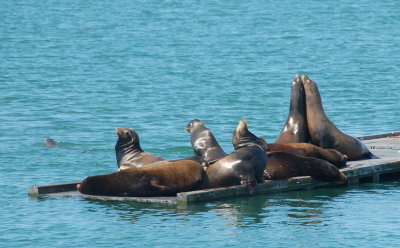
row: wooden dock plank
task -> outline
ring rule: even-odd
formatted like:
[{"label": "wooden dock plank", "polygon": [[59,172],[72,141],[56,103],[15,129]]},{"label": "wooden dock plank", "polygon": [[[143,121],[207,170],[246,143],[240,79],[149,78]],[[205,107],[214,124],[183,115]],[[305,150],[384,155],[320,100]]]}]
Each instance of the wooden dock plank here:
[{"label": "wooden dock plank", "polygon": [[[310,177],[296,177],[285,180],[269,180],[263,183],[257,185],[255,194],[267,194],[277,192],[307,189],[321,187],[334,187],[339,186],[357,184],[362,181],[379,182],[381,175],[386,175],[400,172],[400,131],[390,133],[373,135],[359,137],[363,141],[378,158],[365,160],[353,161],[348,162],[346,167],[341,169],[345,174],[348,180],[344,183],[330,183],[318,181]],[[36,185],[30,187],[28,191],[29,195],[35,197],[45,196],[66,197],[81,197],[91,199],[108,200],[129,201],[175,205],[173,204],[184,205],[227,198],[246,196],[251,195],[247,186],[235,186],[195,191],[178,193],[176,197],[120,197],[83,195],[76,190],[76,186],[78,182],[65,183],[38,186]]]}]

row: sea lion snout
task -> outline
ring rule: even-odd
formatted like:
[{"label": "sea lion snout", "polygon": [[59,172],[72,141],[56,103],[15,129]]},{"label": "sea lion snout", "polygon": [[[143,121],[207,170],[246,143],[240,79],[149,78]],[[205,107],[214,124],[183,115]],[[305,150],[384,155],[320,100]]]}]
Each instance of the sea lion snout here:
[{"label": "sea lion snout", "polygon": [[118,136],[123,135],[123,132],[122,128],[118,127],[116,128],[116,132]]}]

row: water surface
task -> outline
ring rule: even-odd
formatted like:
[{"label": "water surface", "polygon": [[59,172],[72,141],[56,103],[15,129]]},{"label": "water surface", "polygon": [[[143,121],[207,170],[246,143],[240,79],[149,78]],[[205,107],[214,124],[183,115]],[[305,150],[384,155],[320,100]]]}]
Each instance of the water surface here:
[{"label": "water surface", "polygon": [[[2,195],[0,217],[3,229],[0,235],[0,244],[6,247],[74,247],[87,245],[103,247],[153,246],[230,247],[265,245],[287,247],[357,247],[370,241],[377,247],[394,247],[398,242],[398,202],[400,195],[398,181],[350,188],[327,189],[234,199],[195,205],[185,209],[147,204],[95,201],[72,198],[31,198],[26,195],[29,185],[76,181],[88,176],[113,172],[117,168],[115,158],[116,127],[134,128],[139,133],[143,149],[170,160],[192,155],[189,138],[183,127],[193,118],[201,119],[212,131],[226,152],[232,152],[231,134],[240,119],[246,119],[252,132],[272,142],[278,135],[287,117],[290,94],[290,82],[296,73],[306,74],[318,83],[327,115],[345,133],[358,136],[399,130],[398,79],[400,72],[400,3],[396,1],[338,1],[332,2],[310,1],[233,1],[225,2],[203,1],[72,1],[0,1],[0,187]],[[43,144],[44,137],[50,137],[59,142],[59,149],[46,149]]]}]

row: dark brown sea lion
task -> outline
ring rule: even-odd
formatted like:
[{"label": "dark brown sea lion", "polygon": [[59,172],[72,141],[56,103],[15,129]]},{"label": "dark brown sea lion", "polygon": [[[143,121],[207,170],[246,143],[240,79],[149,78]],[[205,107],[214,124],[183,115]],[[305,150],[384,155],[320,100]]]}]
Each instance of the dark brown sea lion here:
[{"label": "dark brown sea lion", "polygon": [[[232,141],[236,144],[237,148],[233,153],[224,156],[213,163],[206,169],[211,188],[244,184],[242,185],[249,185],[249,189],[250,193],[254,193],[257,182],[263,182],[263,171],[266,165],[267,157],[264,147],[256,142],[250,142],[246,139],[239,139],[236,134],[242,134],[244,127],[247,131],[247,125],[242,120],[234,131]],[[211,139],[212,135],[205,135],[203,140],[204,144],[211,144],[219,147],[219,145],[215,139]],[[202,156],[206,156],[204,152],[201,152]],[[208,130],[210,134],[212,133]]]},{"label": "dark brown sea lion", "polygon": [[[279,151],[290,152],[298,155],[302,155],[308,157],[312,157],[322,159],[327,161],[339,168],[345,167],[347,160],[347,156],[341,153],[334,149],[324,149],[309,143],[288,143],[286,144],[267,144],[268,151]],[[303,154],[299,153],[300,150]]]},{"label": "dark brown sea lion", "polygon": [[[252,142],[260,146],[265,147],[264,151],[268,154],[267,164],[264,167],[264,178],[269,180],[274,179],[285,179],[298,176],[311,176],[316,179],[326,181],[342,181],[346,180],[345,175],[341,172],[332,164],[324,160],[310,157],[306,157],[288,152],[266,152],[268,146],[267,142],[263,138],[259,138],[242,127],[243,132],[237,132],[237,141],[233,143],[235,150],[246,144],[251,144]],[[300,149],[294,149],[292,150],[303,151]]]},{"label": "dark brown sea lion", "polygon": [[310,176],[318,180],[332,182],[343,182],[346,180],[346,176],[333,165],[325,160],[314,158],[301,156],[286,152],[268,152],[268,163],[266,169],[264,173],[264,178],[268,180],[273,180],[286,179],[291,177],[302,176]]},{"label": "dark brown sea lion", "polygon": [[202,157],[209,165],[215,162],[223,157],[227,155],[218,143],[211,131],[207,128],[204,125],[200,120],[194,119],[189,122],[185,128],[190,134],[191,144],[193,148],[195,155]]},{"label": "dark brown sea lion", "polygon": [[335,149],[348,157],[348,160],[354,160],[372,158],[376,158],[361,141],[342,132],[329,120],[324,111],[319,91],[315,82],[311,80],[305,75],[303,75],[302,80],[304,86],[306,98],[306,109],[308,128],[310,135],[313,144],[326,149]]},{"label": "dark brown sea lion", "polygon": [[139,136],[136,131],[128,128],[116,128],[116,132],[118,136],[117,142],[115,146],[116,157],[119,170],[127,169],[133,166],[142,167],[153,163],[159,161],[165,161],[165,159],[155,156],[149,153],[143,151],[140,145]]},{"label": "dark brown sea lion", "polygon": [[266,150],[265,143],[267,142],[263,138],[259,138],[248,130],[247,124],[245,120],[240,120],[238,125],[233,133],[232,142],[235,152],[243,151],[247,151],[251,150],[253,154],[255,162],[253,164],[255,171],[255,175],[258,182],[264,182],[262,175],[267,163],[262,164],[267,161],[267,157],[264,157]]},{"label": "dark brown sea lion", "polygon": [[167,160],[160,157],[155,156],[142,150],[140,144],[139,137],[136,131],[128,128],[116,128],[118,139],[115,147],[117,162],[120,171],[132,167],[138,167],[158,165],[165,163],[178,161],[181,160],[192,160],[201,164],[205,165],[206,163],[201,157],[197,156],[190,156],[182,159],[176,160]]},{"label": "dark brown sea lion", "polygon": [[310,138],[307,125],[306,112],[306,107],[304,89],[303,84],[301,81],[300,76],[296,73],[295,80],[292,81],[290,107],[288,117],[280,133],[280,136],[273,142],[278,144],[293,143],[308,143]]},{"label": "dark brown sea lion", "polygon": [[159,165],[144,167],[133,167],[113,173],[105,175],[91,176],[84,179],[81,183],[77,185],[77,189],[83,194],[96,195],[119,196],[164,196],[175,195],[180,192],[198,190],[208,188],[208,179],[202,165],[192,160],[179,160],[181,161],[169,162]]}]

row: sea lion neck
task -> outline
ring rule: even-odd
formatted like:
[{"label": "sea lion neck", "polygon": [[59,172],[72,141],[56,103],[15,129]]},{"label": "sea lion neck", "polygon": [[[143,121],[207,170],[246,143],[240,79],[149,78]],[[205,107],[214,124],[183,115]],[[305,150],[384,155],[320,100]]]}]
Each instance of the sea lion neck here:
[{"label": "sea lion neck", "polygon": [[[306,102],[307,110],[310,111],[318,112],[325,117],[326,117],[322,103],[321,96],[318,89],[317,85],[312,81],[305,75],[302,75],[302,80],[305,92],[307,92],[306,97]],[[312,105],[312,108],[308,107]]]}]

